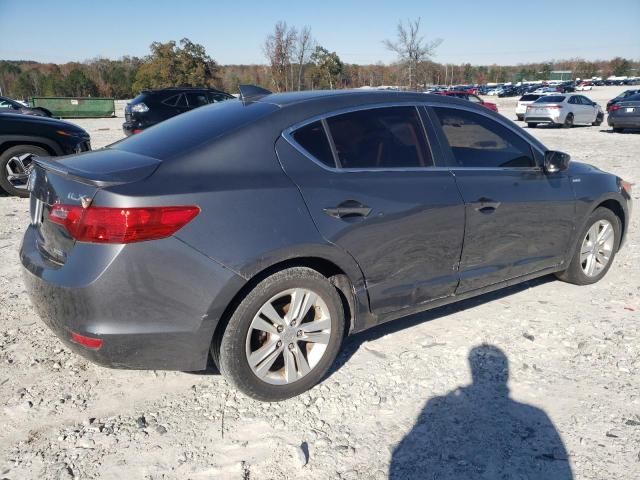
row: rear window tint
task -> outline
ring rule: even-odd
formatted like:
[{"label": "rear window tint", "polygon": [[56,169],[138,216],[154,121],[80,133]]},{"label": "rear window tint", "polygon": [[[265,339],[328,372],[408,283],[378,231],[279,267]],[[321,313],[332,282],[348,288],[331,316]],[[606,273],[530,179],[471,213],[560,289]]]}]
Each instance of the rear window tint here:
[{"label": "rear window tint", "polygon": [[347,113],[328,118],[327,122],[341,166],[345,168],[417,168],[434,166],[422,125],[415,107],[385,107]]},{"label": "rear window tint", "polygon": [[311,155],[322,163],[330,167],[336,167],[330,145],[321,122],[317,121],[303,127],[295,131],[292,135],[295,141]]},{"label": "rear window tint", "polygon": [[562,96],[558,96],[548,95],[549,96],[544,96],[539,98],[535,103],[560,103],[564,101],[566,97]]},{"label": "rear window tint", "polygon": [[177,103],[180,96],[181,95],[173,95],[163,100],[162,103],[168,106],[176,106]]},{"label": "rear window tint", "polygon": [[539,96],[541,95],[527,94],[528,95],[523,95],[520,99],[520,101],[534,101],[541,97]]},{"label": "rear window tint", "polygon": [[132,152],[163,160],[168,159],[210,141],[223,134],[254,122],[279,108],[274,105],[258,102],[245,105],[239,100],[229,100],[202,107],[164,121],[141,133],[129,137],[115,144],[111,148]]}]

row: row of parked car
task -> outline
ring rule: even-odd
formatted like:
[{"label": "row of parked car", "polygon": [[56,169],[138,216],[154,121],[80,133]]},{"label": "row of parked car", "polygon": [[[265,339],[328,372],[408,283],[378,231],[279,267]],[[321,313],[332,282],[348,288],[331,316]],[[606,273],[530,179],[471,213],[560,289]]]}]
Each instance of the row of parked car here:
[{"label": "row of parked car", "polygon": [[[519,100],[516,107],[516,115],[518,120],[526,122],[531,129],[542,123],[562,126],[569,129],[575,124],[590,124],[598,127],[603,121],[605,113],[600,105],[583,95],[577,94],[551,94],[534,92],[523,95]],[[614,132],[621,132],[626,128],[640,128],[640,89],[632,89],[624,92],[608,102],[606,108],[608,115],[607,122],[612,127]]]}]

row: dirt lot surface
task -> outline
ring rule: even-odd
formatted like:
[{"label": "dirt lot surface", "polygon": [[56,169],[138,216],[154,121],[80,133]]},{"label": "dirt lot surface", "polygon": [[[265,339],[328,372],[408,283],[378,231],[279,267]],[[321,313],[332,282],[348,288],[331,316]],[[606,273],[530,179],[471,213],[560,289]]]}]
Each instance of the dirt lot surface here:
[{"label": "dirt lot surface", "polygon": [[[627,242],[604,281],[589,287],[577,287],[546,278],[393,323],[347,339],[332,375],[312,391],[289,401],[270,405],[250,400],[234,390],[214,371],[199,373],[109,370],[92,364],[67,350],[36,316],[25,293],[17,252],[28,217],[28,200],[0,196],[0,479],[126,478],[323,479],[485,478],[490,479],[640,479],[640,230],[637,201],[640,190],[640,133],[613,134],[605,124],[599,127],[529,130],[550,148],[569,152],[574,160],[591,163],[636,184],[636,206]],[[76,121],[90,132],[96,149],[120,138],[122,118]],[[624,89],[602,86],[585,94],[602,104]],[[515,98],[496,99],[502,114],[514,119]]]}]

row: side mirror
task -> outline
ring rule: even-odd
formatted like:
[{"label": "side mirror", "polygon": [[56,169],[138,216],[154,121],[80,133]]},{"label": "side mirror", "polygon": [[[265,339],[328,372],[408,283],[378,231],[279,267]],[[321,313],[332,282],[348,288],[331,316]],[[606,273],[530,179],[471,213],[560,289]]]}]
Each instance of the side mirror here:
[{"label": "side mirror", "polygon": [[546,151],[544,157],[544,169],[546,173],[555,173],[566,170],[568,168],[570,160],[570,155],[563,152],[557,151]]}]

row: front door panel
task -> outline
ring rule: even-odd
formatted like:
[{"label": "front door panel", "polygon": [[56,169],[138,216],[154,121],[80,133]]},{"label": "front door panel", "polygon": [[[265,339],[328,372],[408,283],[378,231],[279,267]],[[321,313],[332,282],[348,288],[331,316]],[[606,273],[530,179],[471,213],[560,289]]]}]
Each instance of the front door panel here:
[{"label": "front door panel", "polygon": [[456,180],[466,204],[467,219],[464,246],[461,259],[459,293],[479,288],[557,265],[563,260],[571,239],[574,223],[574,199],[569,177],[565,172],[547,176],[539,169],[471,169],[467,170],[454,170]]}]

